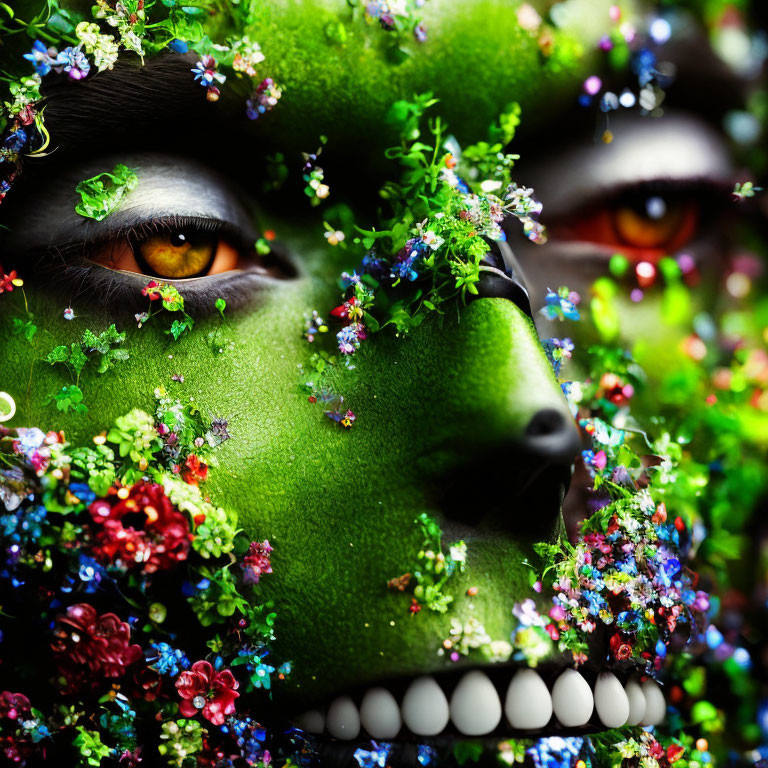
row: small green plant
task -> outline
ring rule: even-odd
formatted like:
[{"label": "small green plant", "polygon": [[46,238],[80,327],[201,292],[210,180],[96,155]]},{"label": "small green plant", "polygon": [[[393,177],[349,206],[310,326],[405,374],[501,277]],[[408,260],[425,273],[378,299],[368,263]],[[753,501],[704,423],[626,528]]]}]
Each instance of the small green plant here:
[{"label": "small green plant", "polygon": [[84,217],[101,221],[117,209],[127,195],[138,183],[138,178],[135,172],[123,164],[117,164],[111,172],[107,171],[78,183],[75,190],[81,199],[75,206],[75,212]]}]

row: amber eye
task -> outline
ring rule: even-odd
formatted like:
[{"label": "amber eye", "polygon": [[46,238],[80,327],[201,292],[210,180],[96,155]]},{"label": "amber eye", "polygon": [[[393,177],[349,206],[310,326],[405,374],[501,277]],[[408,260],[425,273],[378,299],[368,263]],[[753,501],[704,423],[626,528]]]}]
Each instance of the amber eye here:
[{"label": "amber eye", "polygon": [[163,277],[181,279],[206,274],[216,252],[219,238],[216,234],[177,231],[172,233],[163,233],[152,236],[133,244],[134,253],[141,264],[142,260],[153,274]]},{"label": "amber eye", "polygon": [[646,259],[653,259],[680,249],[696,234],[700,216],[700,202],[689,194],[658,194],[628,193],[604,204],[579,213],[549,227],[550,232],[563,239],[595,243],[622,250],[626,255]]},{"label": "amber eye", "polygon": [[146,235],[134,235],[129,238],[120,238],[101,245],[91,257],[93,261],[115,269],[145,274],[154,277],[177,280],[221,273],[237,269],[241,260],[238,250],[217,232],[189,228],[157,232]]}]

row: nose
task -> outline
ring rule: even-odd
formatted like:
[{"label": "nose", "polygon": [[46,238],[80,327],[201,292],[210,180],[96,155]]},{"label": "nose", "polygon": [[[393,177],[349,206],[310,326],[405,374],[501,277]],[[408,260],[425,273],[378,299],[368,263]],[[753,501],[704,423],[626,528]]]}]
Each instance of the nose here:
[{"label": "nose", "polygon": [[580,437],[573,419],[565,416],[562,411],[551,408],[542,408],[533,415],[519,441],[522,450],[546,463],[570,466],[574,460],[580,448]]},{"label": "nose", "polygon": [[[481,273],[477,299],[468,308],[463,324],[461,375],[476,379],[475,399],[453,436],[460,438],[463,447],[458,467],[454,466],[443,477],[440,504],[446,526],[471,536],[471,531],[495,530],[536,540],[550,536],[561,518],[561,504],[570,480],[571,467],[581,448],[580,434],[536,335],[527,291],[510,247],[504,242],[495,244]],[[487,343],[481,356],[465,354],[468,348],[476,351],[483,342]],[[492,328],[492,340],[479,337]]]}]

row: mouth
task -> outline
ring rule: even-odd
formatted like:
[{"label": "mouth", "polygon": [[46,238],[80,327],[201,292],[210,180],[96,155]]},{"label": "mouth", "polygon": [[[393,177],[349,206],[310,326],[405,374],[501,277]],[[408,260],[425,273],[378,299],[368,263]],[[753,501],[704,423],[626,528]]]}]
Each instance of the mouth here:
[{"label": "mouth", "polygon": [[347,690],[325,700],[313,709],[294,716],[291,721],[300,729],[318,737],[320,744],[344,743],[353,745],[372,740],[383,740],[406,744],[424,742],[448,743],[465,738],[487,737],[489,743],[509,738],[530,738],[558,736],[584,736],[629,725],[654,726],[663,722],[667,705],[660,686],[651,679],[642,680],[635,674],[604,669],[575,669],[554,663],[534,669],[521,664],[508,664],[449,671],[413,677],[398,677]]}]

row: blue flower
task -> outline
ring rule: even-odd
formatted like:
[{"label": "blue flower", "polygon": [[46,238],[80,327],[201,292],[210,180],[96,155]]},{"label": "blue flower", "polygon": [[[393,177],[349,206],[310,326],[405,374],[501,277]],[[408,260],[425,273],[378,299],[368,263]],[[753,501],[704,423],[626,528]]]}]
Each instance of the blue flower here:
[{"label": "blue flower", "polygon": [[[32,49],[30,53],[24,54],[24,58],[32,63],[37,74],[41,76],[45,76],[51,71],[53,59],[47,47],[40,40],[36,40],[33,44]],[[54,56],[57,55],[55,49],[50,49]]]},{"label": "blue flower", "polygon": [[12,513],[0,516],[0,536],[15,544],[36,542],[42,534],[42,524],[48,514],[43,505],[25,509],[21,508]]},{"label": "blue flower", "polygon": [[17,431],[17,440],[18,450],[27,457],[30,458],[43,444],[45,439],[45,435],[39,428],[19,428]]},{"label": "blue flower", "polygon": [[656,57],[654,53],[647,49],[640,49],[632,58],[631,64],[633,72],[637,75],[639,84],[642,86],[646,85],[653,80],[656,74]]},{"label": "blue flower", "polygon": [[384,768],[387,764],[392,745],[388,743],[371,741],[371,750],[357,749],[353,755],[358,764],[362,768]]},{"label": "blue flower", "polygon": [[437,752],[433,746],[426,744],[420,744],[417,748],[417,758],[419,765],[424,767],[432,765],[435,761],[437,757]]},{"label": "blue flower", "polygon": [[172,648],[168,643],[163,642],[159,643],[152,643],[146,655],[147,661],[151,667],[161,674],[176,677],[181,671],[189,668],[190,664],[189,660],[182,650]]},{"label": "blue flower", "polygon": [[79,499],[81,504],[88,505],[96,499],[96,495],[87,483],[70,483],[69,488],[70,492]]},{"label": "blue flower", "polygon": [[566,289],[560,289],[560,292],[549,290],[545,297],[545,305],[540,312],[550,319],[567,319],[576,321],[580,319],[580,314],[569,294]]},{"label": "blue flower", "polygon": [[593,616],[597,616],[602,608],[606,606],[606,602],[602,595],[590,590],[584,590],[581,595],[587,603],[588,612]]}]

